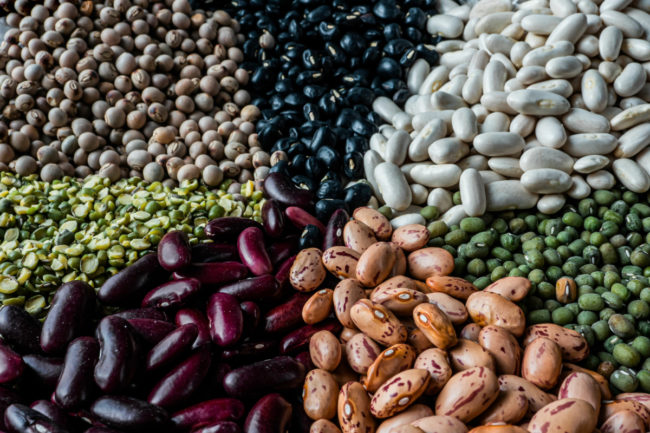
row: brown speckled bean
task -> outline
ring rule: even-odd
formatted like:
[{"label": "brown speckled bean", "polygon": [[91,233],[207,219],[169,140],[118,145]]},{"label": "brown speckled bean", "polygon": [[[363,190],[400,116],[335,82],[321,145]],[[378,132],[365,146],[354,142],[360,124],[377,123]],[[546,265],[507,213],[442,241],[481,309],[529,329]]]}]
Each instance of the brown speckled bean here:
[{"label": "brown speckled bean", "polygon": [[479,335],[482,328],[480,325],[473,323],[467,323],[461,330],[459,334],[460,338],[468,339],[469,340],[479,342]]},{"label": "brown speckled bean", "polygon": [[367,250],[369,246],[377,242],[377,238],[375,236],[373,231],[366,225],[356,220],[351,220],[346,223],[343,232],[343,238],[345,246],[359,253],[360,254]]},{"label": "brown speckled bean", "polygon": [[506,391],[500,391],[499,396],[490,407],[474,421],[478,424],[482,424],[495,423],[499,422],[509,424],[516,424],[527,414],[529,403],[524,392],[519,390],[508,390]]},{"label": "brown speckled bean", "polygon": [[642,432],[646,430],[645,424],[642,418],[637,414],[631,411],[625,410],[614,414],[611,416],[601,425],[600,430],[601,433],[629,433]]},{"label": "brown speckled bean", "polygon": [[394,242],[406,251],[411,252],[424,247],[427,243],[429,239],[429,233],[426,227],[420,224],[410,224],[400,227],[393,232],[391,240]]},{"label": "brown speckled bean", "polygon": [[598,419],[592,406],[587,402],[577,399],[561,399],[548,404],[534,415],[531,419],[528,427],[529,433],[535,433],[554,432],[559,431],[569,433],[589,433],[593,431],[596,425]]},{"label": "brown speckled bean", "polygon": [[311,424],[310,428],[309,433],[341,433],[340,429],[332,422],[328,420],[324,419],[320,419]]},{"label": "brown speckled bean", "polygon": [[419,428],[426,433],[467,433],[468,430],[464,423],[452,416],[446,416],[436,415],[434,416],[424,417],[410,424]]},{"label": "brown speckled bean", "polygon": [[551,402],[555,400],[554,396],[545,392],[527,380],[518,376],[512,375],[501,375],[498,379],[500,391],[513,390],[523,390],[529,402],[529,413],[533,414]]},{"label": "brown speckled bean", "polygon": [[389,245],[395,255],[395,261],[389,276],[393,277],[405,274],[407,269],[407,261],[406,256],[403,249],[399,247],[395,242],[389,242]]},{"label": "brown speckled bean", "polygon": [[328,271],[340,278],[354,278],[356,274],[356,269],[360,254],[353,249],[341,246],[335,246],[327,249],[323,254],[323,264]]},{"label": "brown speckled bean", "polygon": [[466,322],[468,317],[468,313],[463,303],[444,293],[440,292],[436,292],[432,293],[427,293],[426,296],[428,302],[435,305],[445,313],[453,324],[462,324]]},{"label": "brown speckled bean", "polygon": [[356,328],[350,316],[350,311],[352,307],[358,300],[367,298],[362,285],[355,279],[344,279],[335,286],[333,295],[334,309],[337,318],[342,325],[349,328]]},{"label": "brown speckled bean", "polygon": [[309,351],[312,362],[319,368],[329,371],[335,370],[338,366],[341,360],[342,355],[341,346],[336,336],[329,331],[324,330],[316,333],[311,337],[309,345]]},{"label": "brown speckled bean", "polygon": [[[410,425],[413,422],[425,417],[432,416],[434,411],[428,406],[424,404],[414,404],[404,411],[382,421],[375,433],[397,433],[395,432],[407,433],[399,429],[406,427],[418,428]],[[421,433],[423,431],[418,429],[417,433]]]},{"label": "brown speckled bean", "polygon": [[321,369],[314,369],[307,373],[302,391],[303,405],[306,414],[313,420],[333,418],[336,414],[339,389],[338,385],[332,376],[328,371]]},{"label": "brown speckled bean", "polygon": [[415,278],[424,281],[429,277],[434,275],[441,276],[446,276],[452,273],[454,266],[453,256],[444,249],[435,247],[428,247],[412,252],[408,257],[408,268],[411,275]]},{"label": "brown speckled bean", "polygon": [[527,429],[516,425],[505,424],[501,423],[486,425],[476,427],[472,429],[469,433],[529,433]]},{"label": "brown speckled bean", "polygon": [[474,293],[470,295],[466,302],[466,307],[470,316],[474,322],[482,326],[491,325],[495,325],[507,330],[518,337],[523,334],[525,327],[525,317],[523,312],[520,307],[498,294],[483,291]]},{"label": "brown speckled bean", "polygon": [[407,339],[407,343],[414,347],[417,353],[419,354],[428,349],[433,347],[433,344],[431,342],[421,330],[413,325],[407,326],[408,334]]},{"label": "brown speckled bean", "polygon": [[494,361],[490,353],[477,343],[469,340],[460,339],[457,344],[448,351],[451,365],[454,371],[462,371],[477,367],[483,366],[495,371]]},{"label": "brown speckled bean", "polygon": [[616,413],[627,410],[634,412],[644,420],[646,427],[650,424],[650,411],[641,402],[634,400],[615,400],[610,402],[604,402],[601,406],[600,417],[601,421],[604,421]]},{"label": "brown speckled bean", "polygon": [[478,290],[473,284],[461,278],[445,276],[430,276],[426,281],[427,286],[431,292],[440,292],[451,296],[457,299],[466,300],[473,293],[477,292]]},{"label": "brown speckled bean", "polygon": [[415,350],[409,344],[396,344],[382,351],[379,355],[369,367],[367,371],[363,383],[366,389],[370,392],[374,392],[391,377],[400,372],[412,367],[416,358]]},{"label": "brown speckled bean", "polygon": [[509,331],[494,325],[488,325],[480,330],[478,338],[478,343],[491,354],[495,362],[496,372],[499,374],[518,374],[522,356],[522,350],[514,336]]},{"label": "brown speckled bean", "polygon": [[453,416],[466,423],[470,421],[479,415],[490,406],[499,395],[499,387],[496,375],[490,370],[484,367],[477,367],[469,370],[457,373],[453,375],[440,392],[437,398],[435,406],[435,413],[439,415]]},{"label": "brown speckled bean", "polygon": [[358,329],[354,328],[350,328],[344,327],[339,336],[340,341],[345,344],[348,341],[355,335],[361,332]]},{"label": "brown speckled bean", "polygon": [[581,399],[590,403],[597,414],[600,412],[601,400],[601,394],[599,385],[593,377],[586,373],[580,372],[572,372],[563,381],[559,389],[558,394],[558,399],[571,398],[576,398]]},{"label": "brown speckled bean", "polygon": [[516,302],[521,301],[530,292],[531,284],[527,278],[521,277],[505,277],[496,281],[485,288],[484,291],[496,293],[511,301]]},{"label": "brown speckled bean", "polygon": [[[598,373],[581,367],[571,363],[565,362],[563,364],[563,368],[560,379],[561,381],[573,372],[580,372],[588,374],[594,379],[599,386],[601,397],[604,400],[612,400],[612,394],[609,388],[609,381],[605,377]],[[639,401],[643,403],[650,409],[650,394],[642,393],[630,393],[628,394],[620,394],[616,397],[619,399],[627,399],[629,395],[629,399],[642,398]]]},{"label": "brown speckled bean", "polygon": [[369,337],[362,333],[359,333],[352,337],[345,345],[345,353],[348,365],[356,372],[360,374],[365,374],[370,366],[379,355],[381,351],[380,347]]},{"label": "brown speckled bean", "polygon": [[442,349],[446,349],[455,345],[457,341],[456,333],[452,324],[448,317],[438,307],[433,304],[426,303],[418,305],[413,311],[413,319],[415,324],[433,344],[435,346]]},{"label": "brown speckled bean", "polygon": [[359,382],[349,382],[342,386],[339,394],[337,411],[338,415],[339,424],[343,433],[370,433],[375,431],[376,423],[370,412],[370,400],[366,391]]},{"label": "brown speckled bean", "polygon": [[420,369],[410,369],[399,373],[392,377],[377,390],[373,396],[370,405],[371,413],[378,418],[386,418],[404,410],[421,396],[427,388],[430,379],[427,371]]},{"label": "brown speckled bean", "polygon": [[449,364],[447,353],[443,350],[436,348],[430,348],[419,354],[414,365],[415,368],[424,369],[429,372],[430,378],[429,386],[425,393],[428,395],[435,395],[439,390],[443,388],[452,375],[452,370]]},{"label": "brown speckled bean", "polygon": [[393,230],[389,220],[383,215],[374,209],[366,207],[360,207],[355,210],[353,214],[353,218],[364,224],[372,230],[378,240],[384,241],[390,239]]},{"label": "brown speckled bean", "polygon": [[361,299],[354,304],[350,312],[351,318],[356,327],[374,340],[386,346],[405,342],[407,337],[407,329],[393,313],[385,307],[366,299]]},{"label": "brown speckled bean", "polygon": [[308,248],[300,252],[297,256],[290,270],[290,274],[289,279],[292,286],[297,290],[303,292],[310,292],[316,289],[324,280],[326,276],[326,271],[322,262],[322,252],[316,248]]},{"label": "brown speckled bean", "polygon": [[427,301],[427,296],[417,290],[406,288],[382,288],[381,285],[371,292],[370,300],[384,306],[397,315],[402,316],[411,316],[413,309],[419,304]]},{"label": "brown speckled bean", "polygon": [[395,263],[396,256],[390,243],[384,242],[377,242],[370,246],[361,256],[358,261],[356,271],[356,277],[364,286],[371,287],[375,287],[386,279],[390,274]]},{"label": "brown speckled bean", "polygon": [[546,324],[539,324],[528,327],[524,336],[523,343],[524,346],[528,345],[535,339],[539,337],[546,337],[552,340],[560,346],[562,353],[563,359],[567,361],[574,362],[580,361],[587,357],[589,353],[589,348],[587,342],[583,336],[576,331],[565,328],[555,324],[548,323]]},{"label": "brown speckled bean", "polygon": [[304,322],[308,324],[314,324],[324,320],[328,317],[332,309],[333,301],[333,291],[330,289],[321,289],[314,293],[307,301],[304,305],[302,311],[302,317]]}]

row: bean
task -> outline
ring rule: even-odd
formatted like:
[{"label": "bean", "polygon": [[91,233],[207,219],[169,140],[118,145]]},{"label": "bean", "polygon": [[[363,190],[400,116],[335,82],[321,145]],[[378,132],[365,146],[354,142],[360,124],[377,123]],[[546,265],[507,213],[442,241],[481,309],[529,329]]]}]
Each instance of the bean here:
[{"label": "bean", "polygon": [[198,293],[200,289],[200,280],[192,278],[180,279],[165,283],[153,289],[146,294],[142,301],[142,307],[152,307],[165,308],[181,304]]},{"label": "bean", "polygon": [[[300,363],[292,358],[287,356],[280,356],[255,363],[235,369],[226,374],[223,380],[223,385],[226,392],[231,396],[238,398],[250,398],[250,396],[261,395],[271,390],[278,390],[291,389],[296,387],[303,383],[305,372],[304,366]],[[259,381],[258,377],[267,377],[266,381]]]},{"label": "bean", "polygon": [[40,352],[40,345],[39,343],[41,330],[37,321],[32,317],[22,308],[10,305],[5,305],[0,310],[0,333],[6,341],[22,350],[32,353],[36,353]]},{"label": "bean", "polygon": [[103,396],[96,400],[90,408],[91,414],[102,422],[110,426],[121,430],[137,432],[146,429],[166,429],[169,425],[169,416],[165,410],[157,406],[135,398],[122,396]]},{"label": "bean", "polygon": [[100,352],[98,361],[94,369],[94,377],[97,384],[103,391],[110,392],[122,389],[130,384],[136,372],[136,359],[138,348],[131,327],[127,321],[115,316],[108,316],[100,321],[97,330],[97,337],[99,344]]},{"label": "bean", "polygon": [[176,271],[190,264],[191,258],[191,250],[187,234],[181,231],[170,231],[163,237],[158,245],[157,253],[158,255],[158,261],[163,268],[168,271]]},{"label": "bean", "polygon": [[67,431],[56,424],[49,418],[37,411],[21,404],[12,404],[5,410],[5,423],[8,428],[15,432],[44,431],[55,433],[64,433]]},{"label": "bean", "polygon": [[155,286],[162,282],[168,275],[160,265],[156,254],[151,253],[142,257],[132,265],[111,277],[102,285],[97,294],[100,301],[109,305],[122,305],[130,303],[134,300],[140,299],[149,287]]},{"label": "bean", "polygon": [[224,293],[215,293],[210,298],[208,302],[207,316],[210,324],[210,334],[213,341],[220,346],[229,346],[237,342],[242,336],[244,325],[244,320],[242,311],[237,300],[234,296]]},{"label": "bean", "polygon": [[98,359],[99,355],[99,345],[95,339],[88,337],[79,337],[71,342],[68,346],[62,369],[56,385],[54,396],[56,403],[64,409],[69,410],[77,409],[92,399],[94,389],[93,378],[93,370]]}]

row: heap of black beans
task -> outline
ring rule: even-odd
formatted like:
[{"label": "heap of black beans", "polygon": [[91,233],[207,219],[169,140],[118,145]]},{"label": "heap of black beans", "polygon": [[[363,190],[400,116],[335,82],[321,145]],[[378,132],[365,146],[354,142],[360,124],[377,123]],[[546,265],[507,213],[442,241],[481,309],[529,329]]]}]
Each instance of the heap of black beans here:
[{"label": "heap of black beans", "polygon": [[[311,423],[302,410],[300,391],[307,371],[313,368],[308,350],[310,336],[321,330],[340,331],[341,326],[336,320],[304,327],[301,311],[309,295],[293,292],[288,281],[290,268],[299,247],[317,245],[325,248],[336,239],[348,217],[344,210],[337,211],[327,227],[303,209],[313,205],[312,193],[297,188],[284,176],[274,172],[265,182],[268,198],[264,207],[264,225],[244,218],[227,217],[213,220],[206,225],[205,234],[214,241],[191,246],[185,234],[174,230],[163,237],[156,252],[147,255],[107,280],[97,293],[83,281],[66,282],[57,290],[43,325],[21,308],[7,305],[0,309],[0,413],[0,430],[15,433],[115,433],[124,432],[261,433],[307,432]],[[312,233],[315,228],[319,236],[301,236],[299,232]]]},{"label": "heap of black beans", "polygon": [[[433,65],[439,57],[433,46],[436,41],[426,30],[427,14],[435,13],[435,0],[379,0],[373,2],[354,0],[233,0],[230,7],[220,5],[238,20],[247,39],[243,46],[245,61],[239,66],[250,71],[249,91],[253,99],[252,103],[261,109],[263,117],[257,124],[259,139],[265,149],[273,154],[271,172],[280,172],[290,175],[295,183],[316,192],[318,201],[314,210],[319,219],[326,221],[335,209],[344,208],[349,211],[367,204],[372,192],[365,182],[344,189],[346,181],[363,178],[363,154],[368,148],[368,140],[382,122],[370,106],[377,96],[388,96],[401,106],[409,95],[405,81],[405,71],[417,58],[424,58]],[[211,8],[207,1],[195,0],[195,7]]]}]

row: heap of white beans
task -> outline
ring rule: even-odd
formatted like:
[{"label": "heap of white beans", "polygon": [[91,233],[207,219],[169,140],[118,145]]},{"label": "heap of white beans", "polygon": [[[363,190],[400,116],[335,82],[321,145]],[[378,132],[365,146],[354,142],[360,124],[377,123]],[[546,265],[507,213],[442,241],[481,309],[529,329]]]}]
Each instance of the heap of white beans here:
[{"label": "heap of white beans", "polygon": [[[487,211],[536,208],[543,213],[554,213],[562,208],[567,196],[578,199],[588,196],[592,189],[611,189],[618,181],[633,192],[646,192],[650,187],[650,88],[646,78],[650,73],[650,0],[530,0],[516,6],[509,0],[482,0],[472,7],[442,0],[442,14],[429,18],[428,31],[446,38],[435,47],[440,54],[439,66],[431,66],[420,59],[409,69],[407,82],[412,95],[401,108],[386,97],[376,99],[372,108],[387,122],[371,139],[370,150],[364,156],[365,173],[380,202],[393,208],[402,217],[396,223],[422,222],[416,213],[420,206],[436,205],[447,223],[455,224],[465,216],[478,216]],[[452,193],[459,190],[462,204],[453,206]]]}]

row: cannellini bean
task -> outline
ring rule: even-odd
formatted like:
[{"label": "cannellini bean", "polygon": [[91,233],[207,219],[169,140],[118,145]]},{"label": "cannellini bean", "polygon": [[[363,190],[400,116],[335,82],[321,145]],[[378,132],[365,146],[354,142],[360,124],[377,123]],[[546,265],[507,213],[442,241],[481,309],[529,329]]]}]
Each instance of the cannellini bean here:
[{"label": "cannellini bean", "polygon": [[615,179],[613,175],[607,171],[599,170],[599,171],[592,173],[587,176],[586,180],[590,187],[597,190],[604,189],[611,189],[615,184]]},{"label": "cannellini bean", "polygon": [[599,114],[595,113],[579,108],[571,108],[561,119],[564,126],[570,131],[580,133],[600,133],[609,132],[610,128],[610,123],[607,118]]},{"label": "cannellini bean", "polygon": [[387,205],[397,210],[402,210],[407,208],[411,203],[412,197],[410,188],[404,176],[397,165],[387,162],[382,162],[374,168],[374,177],[379,192],[382,198]]},{"label": "cannellini bean", "polygon": [[528,89],[524,90],[518,90],[510,93],[507,97],[507,104],[518,113],[525,114],[543,116],[552,116],[564,114],[570,109],[570,105],[567,99],[561,96],[551,92],[540,90],[535,90]]},{"label": "cannellini bean", "polygon": [[574,44],[580,39],[586,30],[587,19],[584,13],[572,13],[564,18],[552,31],[549,35],[546,42],[548,45],[559,41],[568,41]]},{"label": "cannellini bean", "polygon": [[463,22],[460,18],[451,15],[439,14],[440,15],[435,15],[429,18],[427,22],[427,30],[430,34],[439,35],[448,38],[455,38],[461,35],[463,31]]},{"label": "cannellini bean", "polygon": [[508,132],[487,132],[476,136],[473,142],[474,148],[480,153],[487,156],[506,156],[523,150],[525,140],[516,134]]},{"label": "cannellini bean", "polygon": [[445,212],[453,206],[452,196],[450,192],[445,189],[441,188],[433,188],[429,194],[427,200],[427,206],[436,206],[440,212]]},{"label": "cannellini bean", "polygon": [[521,156],[519,163],[522,170],[526,172],[530,170],[542,168],[552,168],[560,170],[568,174],[570,174],[573,170],[574,161],[570,156],[561,150],[545,147],[535,147],[524,152]]},{"label": "cannellini bean", "polygon": [[507,157],[493,157],[488,160],[488,164],[490,168],[495,172],[503,176],[511,178],[519,178],[523,173],[523,172],[519,165],[519,161],[517,158]]},{"label": "cannellini bean", "polygon": [[574,175],[572,178],[572,184],[571,188],[567,192],[568,196],[574,199],[582,199],[588,197],[591,192],[591,187],[587,183],[582,177],[578,175]]},{"label": "cannellini bean", "polygon": [[625,158],[618,158],[612,164],[612,168],[619,181],[629,190],[638,193],[642,193],[647,191],[650,187],[650,178],[648,175],[634,160]]},{"label": "cannellini bean", "polygon": [[552,214],[557,212],[565,205],[566,199],[563,194],[548,194],[550,195],[545,195],[540,198],[537,204],[537,207],[540,212],[546,214]]},{"label": "cannellini bean", "polygon": [[521,183],[530,192],[541,194],[552,194],[565,192],[571,187],[572,183],[570,176],[563,171],[551,168],[540,168],[527,171],[521,176]]},{"label": "cannellini bean", "polygon": [[574,170],[580,173],[587,174],[597,171],[607,166],[610,162],[609,158],[605,156],[601,155],[590,155],[582,157],[576,160],[573,166]]},{"label": "cannellini bean", "polygon": [[538,195],[528,191],[519,180],[503,180],[485,184],[487,207],[487,211],[497,211],[521,209],[529,209],[535,206],[538,199]]},{"label": "cannellini bean", "polygon": [[563,125],[556,117],[543,117],[537,121],[535,129],[535,136],[541,145],[556,149],[563,146],[567,139],[567,135]]}]

